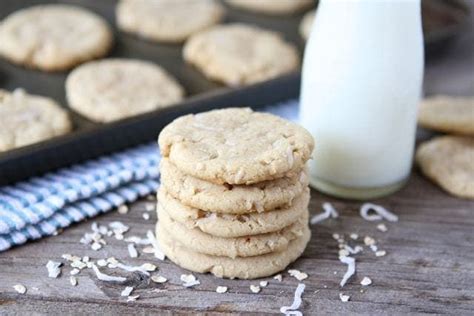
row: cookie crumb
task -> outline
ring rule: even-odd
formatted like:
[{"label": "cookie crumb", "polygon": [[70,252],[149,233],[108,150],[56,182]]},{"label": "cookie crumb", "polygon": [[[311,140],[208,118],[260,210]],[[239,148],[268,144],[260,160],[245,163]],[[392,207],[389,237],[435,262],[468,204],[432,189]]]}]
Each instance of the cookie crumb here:
[{"label": "cookie crumb", "polygon": [[127,214],[129,210],[128,206],[124,204],[122,205],[120,205],[117,209],[118,213],[121,214]]},{"label": "cookie crumb", "polygon": [[364,277],[360,283],[363,286],[367,286],[372,284],[372,280],[370,278],[366,277]]},{"label": "cookie crumb", "polygon": [[250,285],[250,290],[254,293],[258,293],[262,290],[261,289],[259,286],[255,285]]},{"label": "cookie crumb", "polygon": [[27,288],[23,285],[21,284],[17,284],[12,287],[16,290],[15,291],[21,294],[25,294],[27,292]]},{"label": "cookie crumb", "polygon": [[227,292],[228,288],[225,286],[217,286],[216,291],[217,293],[222,294]]}]

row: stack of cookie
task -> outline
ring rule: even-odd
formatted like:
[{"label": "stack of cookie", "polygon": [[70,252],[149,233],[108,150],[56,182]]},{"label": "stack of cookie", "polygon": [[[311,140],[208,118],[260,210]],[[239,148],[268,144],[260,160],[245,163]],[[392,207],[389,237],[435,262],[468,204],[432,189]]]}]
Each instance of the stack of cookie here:
[{"label": "stack of cookie", "polygon": [[271,275],[280,271],[300,256],[309,240],[308,215],[309,190],[305,164],[311,155],[314,145],[311,135],[300,126],[269,114],[253,112],[249,109],[228,108],[179,118],[167,126],[160,135],[159,143],[162,156],[161,171],[161,186],[158,193],[158,214],[157,235],[161,248],[170,259],[184,268],[201,273],[210,272],[219,277],[250,279]]}]

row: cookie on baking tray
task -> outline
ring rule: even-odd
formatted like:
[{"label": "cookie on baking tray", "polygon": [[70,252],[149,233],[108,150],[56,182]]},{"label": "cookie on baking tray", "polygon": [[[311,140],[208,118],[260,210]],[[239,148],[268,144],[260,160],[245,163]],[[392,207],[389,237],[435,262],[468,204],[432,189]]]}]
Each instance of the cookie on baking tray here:
[{"label": "cookie on baking tray", "polygon": [[14,63],[46,71],[54,71],[65,70],[83,62],[106,55],[112,46],[113,36],[110,27],[102,17],[90,11],[80,7],[63,4],[47,4],[34,6],[14,12],[0,22],[0,55]]},{"label": "cookie on baking tray", "polygon": [[183,99],[184,91],[174,78],[158,65],[146,61],[130,59],[104,59],[83,64],[72,71],[66,79],[66,91],[68,103],[75,111],[96,122],[109,122],[133,116],[172,105]]},{"label": "cookie on baking tray", "polygon": [[183,51],[184,59],[189,63],[195,66],[208,78],[225,83],[230,86],[235,86],[259,82],[274,78],[297,70],[300,62],[298,52],[295,46],[287,42],[277,33],[254,26],[236,23],[216,26],[191,36],[185,44]]},{"label": "cookie on baking tray", "polygon": [[223,7],[215,0],[139,0],[121,0],[118,4],[116,10],[116,16],[118,27],[124,31],[136,34],[144,38],[161,42],[182,42],[191,35],[197,32],[205,29],[217,23],[222,20],[224,13]]},{"label": "cookie on baking tray", "polygon": [[0,89],[0,152],[31,144],[60,135],[64,134],[71,130],[71,123],[67,112],[60,107],[55,101],[49,98],[41,96],[28,94],[24,91],[20,89],[10,92]]}]

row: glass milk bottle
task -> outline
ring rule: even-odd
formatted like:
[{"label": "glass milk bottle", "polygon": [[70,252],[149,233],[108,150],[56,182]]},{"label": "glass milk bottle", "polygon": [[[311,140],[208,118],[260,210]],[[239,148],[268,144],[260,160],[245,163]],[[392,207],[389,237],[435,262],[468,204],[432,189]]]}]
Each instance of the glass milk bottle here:
[{"label": "glass milk bottle", "polygon": [[305,51],[303,66],[300,113],[300,122],[314,135],[316,147],[310,165],[311,186],[321,191],[338,197],[361,199],[375,198],[392,193],[403,186],[410,173],[415,142],[417,107],[421,93],[423,74],[424,58],[420,0],[321,0]]}]

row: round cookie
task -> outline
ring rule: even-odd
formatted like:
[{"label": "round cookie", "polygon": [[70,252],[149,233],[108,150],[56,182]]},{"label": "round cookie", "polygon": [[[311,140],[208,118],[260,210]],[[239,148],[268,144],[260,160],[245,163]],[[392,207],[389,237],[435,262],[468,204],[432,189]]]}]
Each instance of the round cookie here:
[{"label": "round cookie", "polygon": [[315,12],[313,11],[309,11],[311,12],[306,13],[301,21],[299,28],[299,32],[302,37],[306,40],[308,39],[310,34],[311,30],[314,20],[315,16]]},{"label": "round cookie", "polygon": [[169,157],[169,161],[184,173],[208,181],[220,184],[250,184],[279,178],[300,172],[311,155],[314,147],[314,142],[311,134],[302,127],[298,125],[271,114],[254,112],[248,108],[229,108],[197,114],[192,114],[180,117],[165,127],[160,134],[158,142],[163,157]]},{"label": "round cookie", "polygon": [[249,257],[240,257],[233,259],[228,257],[208,255],[196,252],[187,248],[178,242],[173,240],[165,231],[161,229],[161,225],[157,225],[157,237],[160,247],[169,259],[178,265],[189,270],[200,273],[205,273],[209,272],[218,277],[246,279],[253,279],[272,275],[285,269],[291,263],[297,259],[303,252],[307,244],[310,239],[311,233],[308,227],[306,226],[301,237],[291,241],[287,248],[280,252],[269,253],[264,255]]},{"label": "round cookie", "polygon": [[158,213],[161,230],[166,230],[167,234],[173,239],[196,252],[217,256],[224,256],[232,258],[241,257],[248,257],[262,255],[267,253],[284,251],[288,246],[291,241],[302,236],[304,228],[308,226],[308,212],[296,222],[277,232],[234,238],[226,238],[213,236],[203,232],[199,228],[189,229],[180,223],[171,219],[164,210]]},{"label": "round cookie", "polygon": [[430,129],[436,130],[442,132],[466,135],[474,136],[474,97],[455,97],[439,95],[439,96],[430,97],[423,100],[420,105],[419,112],[418,121],[421,126]]},{"label": "round cookie", "polygon": [[442,187],[443,189],[456,196],[464,198],[474,199],[474,138],[455,136],[441,136],[421,144],[417,150],[416,155],[416,160],[424,174]]},{"label": "round cookie", "polygon": [[184,174],[170,162],[168,158],[161,159],[160,174],[160,181],[162,186],[165,187],[167,192],[184,204],[205,211],[223,213],[240,213],[261,212],[275,209],[279,207],[291,205],[294,198],[300,195],[308,185],[308,178],[306,170],[301,171],[296,177],[286,177],[270,181],[266,181],[246,186],[244,185],[225,185],[217,184]]},{"label": "round cookie", "polygon": [[13,93],[0,89],[0,152],[27,145],[51,138],[55,136],[67,133],[71,128],[71,124],[67,113],[52,99],[36,95],[26,94],[22,89],[17,89]]},{"label": "round cookie", "polygon": [[198,228],[205,233],[218,237],[228,238],[262,234],[279,231],[294,223],[306,214],[310,198],[309,189],[306,189],[299,197],[295,198],[293,204],[289,207],[261,213],[256,212],[247,214],[224,214],[205,212],[201,210],[183,205],[176,199],[169,195],[163,187],[160,187],[158,194],[158,212],[165,212],[174,220],[180,223],[188,229]]},{"label": "round cookie", "polygon": [[183,51],[184,59],[189,63],[197,67],[204,75],[213,80],[219,81],[231,86],[235,86],[259,82],[274,78],[297,70],[299,66],[299,59],[298,52],[295,46],[287,42],[277,33],[265,30],[258,27],[242,24],[227,24],[215,26],[207,30],[191,36],[185,45]]},{"label": "round cookie", "polygon": [[233,6],[243,9],[255,12],[272,15],[279,15],[290,14],[298,12],[313,5],[315,1],[311,0],[226,0],[227,3]]},{"label": "round cookie", "polygon": [[66,91],[68,103],[74,110],[96,122],[108,122],[118,120],[169,106],[182,100],[184,93],[182,87],[161,67],[150,62],[130,59],[104,59],[83,64],[72,71],[66,79]]},{"label": "round cookie", "polygon": [[164,42],[182,42],[191,35],[215,24],[222,20],[224,13],[223,7],[215,0],[139,0],[121,0],[118,4],[116,10],[116,19],[119,28],[124,31],[136,34],[147,39]]},{"label": "round cookie", "polygon": [[77,6],[61,4],[50,4],[34,6],[14,12],[0,22],[0,55],[12,62],[34,68],[47,71],[54,71],[65,70],[85,61],[104,56],[112,46],[113,35],[106,21],[95,13]]}]

